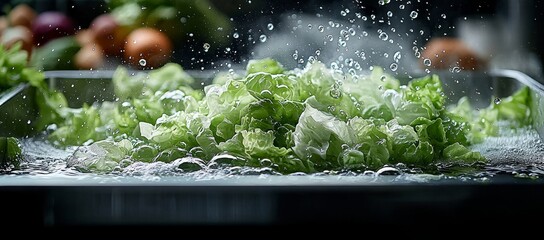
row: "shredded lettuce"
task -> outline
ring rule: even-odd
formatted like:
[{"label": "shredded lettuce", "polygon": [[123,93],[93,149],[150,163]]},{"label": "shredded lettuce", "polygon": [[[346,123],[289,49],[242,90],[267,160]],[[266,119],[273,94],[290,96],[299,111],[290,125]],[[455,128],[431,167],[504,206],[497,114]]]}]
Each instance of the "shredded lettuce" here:
[{"label": "shredded lettuce", "polygon": [[319,62],[311,63],[304,69],[285,71],[281,64],[271,59],[249,61],[246,76],[225,76],[204,88],[203,92],[189,88],[193,81],[178,65],[170,64],[146,74],[129,75],[123,67],[118,69],[113,80],[116,92],[121,101],[85,107],[79,110],[71,110],[50,138],[61,145],[85,145],[76,155],[83,159],[72,158],[74,165],[85,171],[108,172],[129,162],[139,161],[148,162],[158,161],[170,162],[187,157],[198,158],[205,162],[257,167],[266,166],[283,173],[331,170],[356,170],[377,169],[387,164],[403,163],[412,166],[422,167],[441,162],[468,164],[485,161],[481,154],[470,150],[469,145],[494,134],[494,123],[502,119],[527,124],[529,111],[527,107],[528,89],[524,89],[476,114],[465,98],[452,108],[446,108],[446,97],[438,76],[434,75],[412,80],[405,86],[377,66],[369,75],[353,76],[329,69]]}]

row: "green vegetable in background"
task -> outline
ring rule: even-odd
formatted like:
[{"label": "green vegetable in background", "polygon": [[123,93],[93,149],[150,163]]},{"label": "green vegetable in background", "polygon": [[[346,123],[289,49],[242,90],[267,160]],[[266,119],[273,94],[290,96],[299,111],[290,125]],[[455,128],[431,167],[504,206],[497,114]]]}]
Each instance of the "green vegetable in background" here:
[{"label": "green vegetable in background", "polygon": [[12,87],[17,85],[21,83],[29,83],[33,86],[38,86],[42,84],[43,78],[42,74],[32,69],[27,68],[27,64],[28,54],[26,51],[21,49],[21,43],[19,42],[13,46],[9,49],[5,49],[4,45],[0,44],[0,92],[4,90]]},{"label": "green vegetable in background", "polygon": [[48,124],[60,122],[68,116],[66,109],[67,103],[64,95],[48,88],[44,75],[39,71],[32,67],[29,67],[27,62],[28,56],[26,51],[21,49],[21,43],[16,43],[11,49],[5,49],[3,45],[0,45],[0,93],[4,90],[22,84],[27,84],[37,89],[36,94],[36,103],[38,107],[40,118],[33,124],[37,130],[43,130]]},{"label": "green vegetable in background", "polygon": [[[204,92],[188,87],[194,81],[177,65],[171,64],[146,74],[131,76],[122,68],[118,68],[113,81],[121,102],[109,102],[99,105],[87,106],[80,110],[70,109],[69,116],[49,138],[62,145],[90,145],[79,149],[71,160],[82,171],[107,172],[126,163],[135,161],[150,162],[156,161],[171,162],[184,157],[195,157],[204,161],[192,164],[199,169],[203,162],[255,167],[271,167],[283,173],[349,169],[354,170],[377,169],[387,164],[405,163],[410,166],[424,167],[441,162],[469,164],[486,160],[478,153],[470,150],[469,145],[478,142],[481,137],[492,136],[494,131],[476,132],[499,120],[509,120],[526,125],[528,90],[523,90],[504,100],[501,106],[493,105],[478,114],[468,114],[474,112],[465,99],[448,111],[441,83],[437,76],[428,76],[410,81],[406,86],[401,86],[398,80],[377,68],[369,75],[352,76],[328,69],[322,63],[316,62],[301,70],[285,71],[279,63],[271,59],[249,61],[247,75],[242,77],[227,76],[204,88]],[[93,151],[101,154],[89,155],[84,151]]]},{"label": "green vegetable in background", "polygon": [[81,47],[77,41],[74,36],[68,36],[66,37],[58,38],[50,41],[41,47],[36,49],[33,55],[31,60],[30,65],[40,70],[45,70],[43,71],[62,69],[66,70],[75,69],[75,64],[73,60],[74,55],[79,51]]}]

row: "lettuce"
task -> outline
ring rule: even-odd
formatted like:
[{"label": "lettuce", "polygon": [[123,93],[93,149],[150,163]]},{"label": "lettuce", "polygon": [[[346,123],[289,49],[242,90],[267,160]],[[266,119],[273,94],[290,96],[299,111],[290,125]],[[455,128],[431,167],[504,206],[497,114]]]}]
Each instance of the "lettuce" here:
[{"label": "lettuce", "polygon": [[20,168],[20,164],[23,159],[22,150],[19,142],[16,138],[10,137],[0,137],[0,171],[5,170],[18,169]]},{"label": "lettuce", "polygon": [[306,68],[287,71],[277,62],[271,59],[249,61],[246,76],[225,78],[205,87],[203,92],[191,88],[192,80],[179,66],[171,64],[146,74],[132,76],[122,68],[117,70],[114,81],[116,92],[122,100],[118,102],[84,107],[80,110],[62,110],[64,121],[50,137],[62,145],[91,144],[83,149],[95,157],[90,157],[81,152],[75,155],[83,161],[75,161],[81,169],[103,172],[111,171],[127,161],[170,162],[188,157],[200,159],[199,166],[203,163],[258,167],[270,167],[283,173],[349,169],[354,170],[377,169],[387,164],[403,163],[411,166],[424,167],[441,162],[470,164],[486,160],[478,153],[470,150],[470,145],[493,133],[497,120],[507,120],[526,125],[530,113],[527,107],[528,89],[524,89],[476,114],[465,97],[448,110],[442,84],[437,76],[428,76],[410,81],[407,85],[401,86],[399,81],[376,67],[369,75],[353,76],[329,69],[319,62],[309,64]]}]

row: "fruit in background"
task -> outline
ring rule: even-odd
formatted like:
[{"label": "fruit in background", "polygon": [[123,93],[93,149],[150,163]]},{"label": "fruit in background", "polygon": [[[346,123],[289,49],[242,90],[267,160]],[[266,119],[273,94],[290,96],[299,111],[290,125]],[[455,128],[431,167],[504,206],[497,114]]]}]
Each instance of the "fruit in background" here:
[{"label": "fruit in background", "polygon": [[2,35],[3,31],[9,27],[9,23],[6,17],[4,16],[0,16],[0,36]]},{"label": "fruit in background", "polygon": [[172,44],[169,39],[164,33],[152,28],[140,28],[131,32],[128,36],[124,47],[125,51],[125,60],[132,65],[138,67],[155,68],[169,62],[172,51]]},{"label": "fruit in background", "polygon": [[74,61],[77,68],[83,70],[87,70],[98,69],[103,66],[105,61],[103,51],[100,46],[96,44],[91,43],[83,46],[77,53],[74,57]]},{"label": "fruit in background", "polygon": [[24,26],[30,29],[36,17],[36,13],[32,8],[25,4],[19,4],[14,8],[10,11],[8,16],[10,24],[13,26]]},{"label": "fruit in background", "polygon": [[[456,66],[462,70],[478,70],[485,67],[485,62],[463,42],[459,39],[446,37],[432,38],[427,44],[422,54],[422,58],[421,62],[423,67],[427,67],[435,69],[452,69]],[[429,66],[425,62],[427,58],[431,61],[431,65]]]},{"label": "fruit in background", "polygon": [[30,30],[23,26],[14,26],[16,27],[11,27],[4,30],[0,39],[0,43],[6,46],[6,48],[10,48],[11,47],[16,43],[20,41],[22,42],[22,49],[26,50],[29,54],[31,53],[33,48],[32,40],[32,33]]},{"label": "fruit in background", "polygon": [[128,33],[124,28],[119,25],[112,15],[108,14],[102,14],[94,19],[89,28],[94,34],[96,43],[99,44],[104,51],[106,55],[111,55],[115,56],[122,55],[122,50],[124,46],[125,42],[124,41]]},{"label": "fruit in background", "polygon": [[75,36],[78,43],[82,46],[95,43],[95,36],[93,32],[91,30],[87,29],[83,29],[83,30],[78,31]]},{"label": "fruit in background", "polygon": [[74,34],[75,30],[74,25],[71,19],[62,13],[58,12],[44,12],[37,16],[32,25],[32,31],[34,35],[34,42],[38,47],[52,40],[57,38]]}]

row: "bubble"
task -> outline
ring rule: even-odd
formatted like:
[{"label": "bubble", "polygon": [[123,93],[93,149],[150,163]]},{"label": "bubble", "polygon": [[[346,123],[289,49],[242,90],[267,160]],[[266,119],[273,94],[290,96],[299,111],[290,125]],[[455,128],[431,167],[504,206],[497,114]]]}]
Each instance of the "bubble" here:
[{"label": "bubble", "polygon": [[388,17],[392,17],[393,15],[394,14],[390,11],[388,11],[387,14]]},{"label": "bubble", "polygon": [[318,29],[319,32],[323,32],[324,30],[324,26],[323,25],[319,25],[317,29]]},{"label": "bubble", "polygon": [[333,36],[329,34],[328,36],[327,34],[327,36],[328,41],[332,41],[331,42],[335,39],[334,38]]},{"label": "bubble", "polygon": [[239,37],[239,33],[235,32],[234,34],[233,32],[233,38],[238,39]]},{"label": "bubble", "polygon": [[140,59],[139,61],[139,65],[143,67],[146,66],[147,63],[145,59]]},{"label": "bubble", "polygon": [[267,36],[263,34],[262,36],[261,34],[259,38],[260,42],[266,42],[267,40]]},{"label": "bubble", "polygon": [[210,47],[210,44],[208,43],[204,43],[203,47],[205,52],[209,52],[208,51]]},{"label": "bubble", "polygon": [[271,31],[274,29],[274,25],[271,23],[270,22],[267,26],[267,29]]},{"label": "bubble", "polygon": [[383,32],[382,31],[379,35],[379,38],[384,41],[387,41],[388,40],[388,36],[387,33]]},{"label": "bubble", "polygon": [[398,64],[396,63],[392,63],[390,66],[391,71],[395,72],[398,68]]},{"label": "bubble", "polygon": [[496,104],[500,104],[502,100],[501,99],[497,97],[497,98],[494,99],[494,103]]},{"label": "bubble", "polygon": [[356,33],[356,32],[353,28],[349,28],[348,31],[350,35],[354,36]]},{"label": "bubble", "polygon": [[430,59],[424,59],[423,62],[425,66],[431,66],[432,63]]},{"label": "bubble", "polygon": [[321,53],[319,49],[315,51],[316,56],[319,56]]},{"label": "bubble", "polygon": [[348,14],[343,10],[340,12],[342,16],[346,16]]},{"label": "bubble", "polygon": [[452,72],[457,73],[458,73],[462,70],[458,67],[453,67]]},{"label": "bubble", "polygon": [[362,34],[364,37],[368,36],[368,33],[365,31],[363,31]]},{"label": "bubble", "polygon": [[447,18],[446,14],[441,14],[441,16],[444,20],[445,19]]},{"label": "bubble", "polygon": [[308,29],[310,29],[311,30],[313,26],[311,25],[313,24],[309,24],[307,25]]},{"label": "bubble", "polygon": [[420,35],[424,35],[424,31],[422,30],[420,30]]},{"label": "bubble", "polygon": [[401,174],[400,170],[397,169],[392,167],[384,167],[380,169],[376,172],[376,175],[380,176],[383,175],[399,175]]},{"label": "bubble", "polygon": [[410,14],[410,18],[414,19],[418,17],[418,13],[416,11],[412,11]]},{"label": "bubble", "polygon": [[400,6],[399,4],[399,9],[403,10],[404,8],[405,10],[405,5],[401,4]]}]

